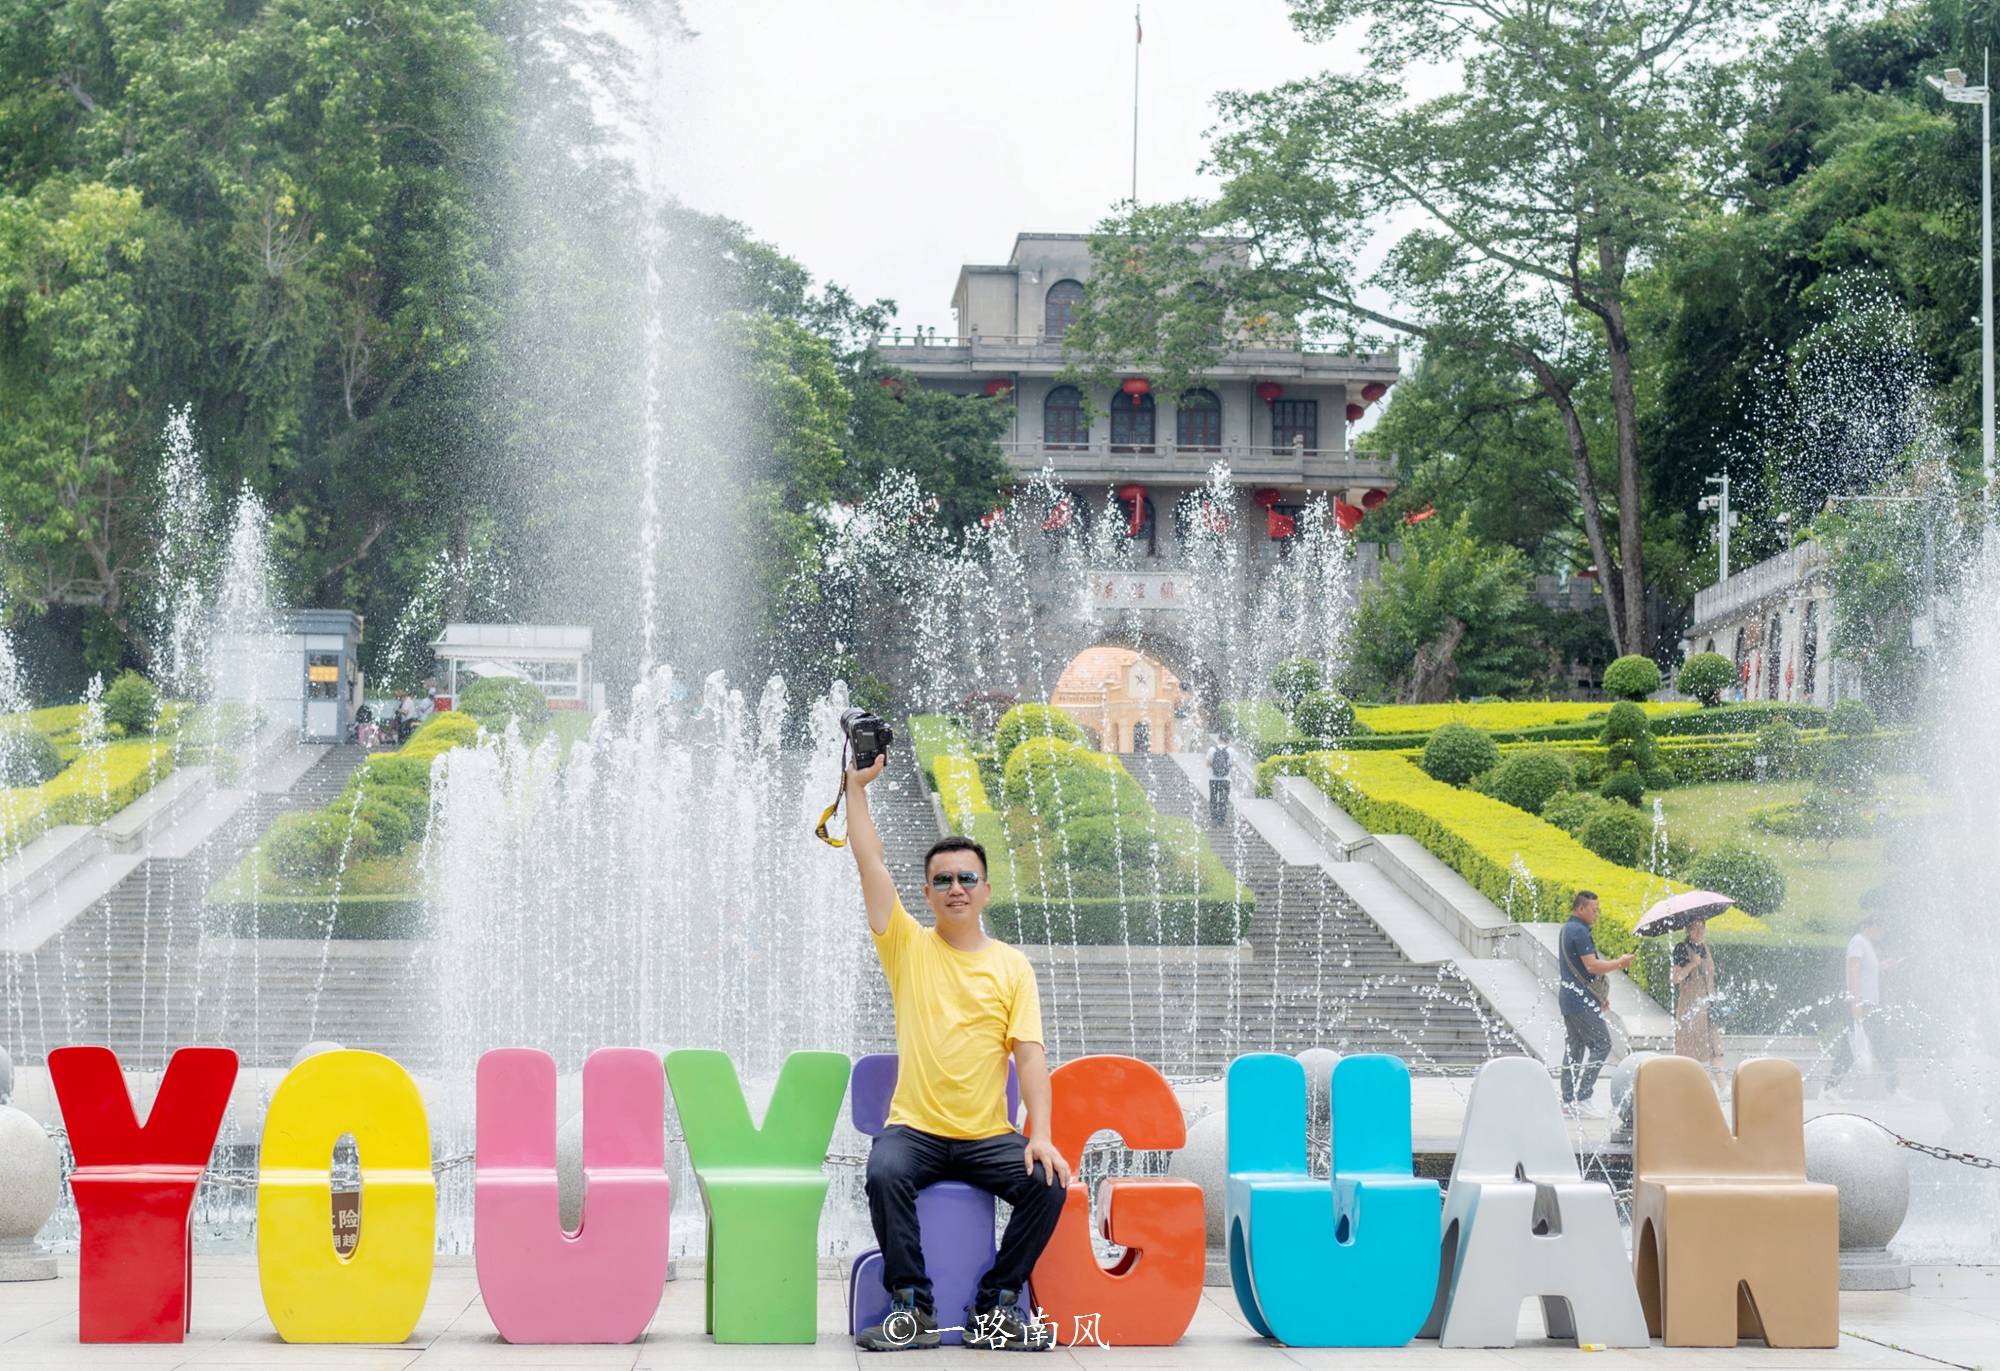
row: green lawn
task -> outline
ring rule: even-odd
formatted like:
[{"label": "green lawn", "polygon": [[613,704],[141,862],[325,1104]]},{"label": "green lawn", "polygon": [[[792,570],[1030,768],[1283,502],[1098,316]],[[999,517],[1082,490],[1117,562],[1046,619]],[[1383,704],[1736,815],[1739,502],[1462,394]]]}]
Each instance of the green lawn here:
[{"label": "green lawn", "polygon": [[[1842,839],[1830,843],[1766,833],[1749,825],[1748,811],[1761,806],[1796,801],[1810,788],[1806,781],[1738,782],[1685,786],[1659,793],[1670,839],[1704,850],[1736,841],[1778,861],[1787,881],[1786,907],[1773,923],[1813,932],[1847,934],[1860,914],[1860,898],[1891,876],[1886,851],[1890,841],[1880,836]],[[1921,811],[1922,777],[1903,775],[1881,778],[1880,799],[1890,814],[1905,816]]]}]

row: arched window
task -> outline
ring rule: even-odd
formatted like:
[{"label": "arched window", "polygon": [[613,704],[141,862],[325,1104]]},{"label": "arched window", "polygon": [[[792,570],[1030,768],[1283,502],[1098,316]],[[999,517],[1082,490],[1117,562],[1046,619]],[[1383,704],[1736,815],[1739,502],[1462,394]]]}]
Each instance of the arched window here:
[{"label": "arched window", "polygon": [[1222,438],[1222,415],[1220,401],[1214,393],[1204,388],[1185,392],[1179,399],[1176,420],[1176,444],[1182,450],[1215,451],[1220,449]]},{"label": "arched window", "polygon": [[1818,648],[1818,600],[1809,600],[1805,607],[1802,628],[1801,659],[1802,663],[1801,682],[1801,698],[1808,702],[1813,700],[1816,685]]},{"label": "arched window", "polygon": [[1083,413],[1080,392],[1073,386],[1057,386],[1048,392],[1044,405],[1044,442],[1047,447],[1072,449],[1086,447],[1088,442],[1088,426]]},{"label": "arched window", "polygon": [[1072,279],[1064,279],[1051,286],[1045,299],[1044,337],[1051,340],[1061,338],[1073,321],[1083,298],[1084,290],[1080,282]]},{"label": "arched window", "polygon": [[1782,657],[1781,646],[1782,619],[1774,615],[1768,622],[1764,637],[1766,676],[1765,698],[1773,700],[1780,698]]},{"label": "arched window", "polygon": [[1150,496],[1142,496],[1139,511],[1140,522],[1136,530],[1132,529],[1131,520],[1133,511],[1131,503],[1120,495],[1113,495],[1107,512],[1117,519],[1119,531],[1134,542],[1143,544],[1148,556],[1158,556],[1156,513],[1154,501]]},{"label": "arched window", "polygon": [[1151,394],[1132,397],[1116,392],[1110,404],[1110,438],[1113,452],[1152,452],[1155,439],[1156,406]]}]

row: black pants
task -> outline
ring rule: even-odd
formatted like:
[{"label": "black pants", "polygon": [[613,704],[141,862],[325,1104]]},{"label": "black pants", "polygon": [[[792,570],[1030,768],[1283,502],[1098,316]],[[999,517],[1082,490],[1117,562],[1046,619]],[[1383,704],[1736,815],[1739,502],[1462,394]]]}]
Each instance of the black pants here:
[{"label": "black pants", "polygon": [[1561,1098],[1564,1103],[1590,1100],[1598,1077],[1609,1056],[1611,1047],[1608,1025],[1600,1012],[1592,1010],[1579,1013],[1564,1012],[1565,1045],[1561,1077]]},{"label": "black pants", "polygon": [[1218,826],[1225,824],[1229,816],[1231,780],[1211,778],[1209,785],[1209,795],[1211,824]]},{"label": "black pants", "polygon": [[918,1191],[939,1180],[959,1181],[989,1192],[1013,1207],[994,1265],[979,1282],[975,1305],[980,1310],[995,1308],[999,1291],[1021,1292],[1060,1219],[1066,1191],[1059,1183],[1052,1184],[1043,1164],[1037,1162],[1031,1174],[1023,1168],[1026,1140],[1018,1131],[978,1140],[946,1138],[898,1124],[887,1126],[872,1144],[867,1167],[866,1186],[873,1228],[884,1259],[884,1283],[887,1289],[914,1288],[919,1306],[931,1308],[931,1284],[923,1265],[916,1205]]}]

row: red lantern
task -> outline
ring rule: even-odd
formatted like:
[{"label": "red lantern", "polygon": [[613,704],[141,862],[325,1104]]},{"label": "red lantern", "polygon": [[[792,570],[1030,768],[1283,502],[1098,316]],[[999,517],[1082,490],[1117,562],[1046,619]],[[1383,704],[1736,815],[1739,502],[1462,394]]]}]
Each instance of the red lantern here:
[{"label": "red lantern", "polygon": [[1227,535],[1230,525],[1227,515],[1211,501],[1203,500],[1201,504],[1201,515],[1203,524],[1208,532],[1218,535]]},{"label": "red lantern", "polygon": [[1363,405],[1349,402],[1345,407],[1345,414],[1347,422],[1351,423],[1359,421],[1365,415],[1365,409]]},{"label": "red lantern", "polygon": [[1361,394],[1364,403],[1372,403],[1384,396],[1388,388],[1386,384],[1379,382],[1372,382],[1363,386]]},{"label": "red lantern", "polygon": [[1364,510],[1372,510],[1378,507],[1388,499],[1388,491],[1377,488],[1366,490],[1361,499],[1361,504]]},{"label": "red lantern", "polygon": [[1403,518],[1406,525],[1416,525],[1433,517],[1436,512],[1433,505],[1426,505],[1423,509],[1408,513]]},{"label": "red lantern", "polygon": [[1137,537],[1143,524],[1144,502],[1144,486],[1139,484],[1129,484],[1117,488],[1116,496],[1129,505],[1127,530],[1128,536]]},{"label": "red lantern", "polygon": [[1348,504],[1345,500],[1335,497],[1334,508],[1337,524],[1343,532],[1352,532],[1362,520],[1364,512],[1360,507]]},{"label": "red lantern", "polygon": [[997,377],[988,381],[984,388],[985,396],[994,397],[1010,391],[1014,388],[1015,382],[1009,378]]},{"label": "red lantern", "polygon": [[1283,498],[1281,492],[1275,488],[1258,488],[1253,494],[1253,502],[1268,511]]},{"label": "red lantern", "polygon": [[1255,388],[1255,393],[1258,399],[1268,405],[1274,404],[1283,394],[1283,388],[1278,383],[1266,381],[1258,384]]},{"label": "red lantern", "polygon": [[1120,388],[1122,392],[1130,397],[1134,408],[1139,408],[1143,396],[1149,394],[1151,388],[1149,380],[1143,377],[1130,377],[1123,381]]},{"label": "red lantern", "polygon": [[1054,503],[1047,516],[1042,527],[1045,532],[1060,531],[1070,523],[1073,515],[1073,508],[1069,497],[1065,496]]},{"label": "red lantern", "polygon": [[1296,529],[1296,522],[1293,516],[1279,512],[1275,508],[1267,509],[1267,531],[1270,539],[1276,541],[1283,540],[1294,536]]},{"label": "red lantern", "polygon": [[990,528],[1004,520],[1004,509],[997,507],[981,516],[981,525]]},{"label": "red lantern", "polygon": [[904,384],[900,377],[891,375],[878,378],[878,384],[889,391],[896,399],[902,400],[904,392]]}]

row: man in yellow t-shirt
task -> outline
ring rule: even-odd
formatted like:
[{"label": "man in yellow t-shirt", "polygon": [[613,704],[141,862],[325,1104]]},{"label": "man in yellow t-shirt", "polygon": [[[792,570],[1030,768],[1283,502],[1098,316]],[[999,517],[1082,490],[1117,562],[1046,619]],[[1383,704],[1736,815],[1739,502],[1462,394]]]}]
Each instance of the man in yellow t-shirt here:
[{"label": "man in yellow t-shirt", "polygon": [[[1034,969],[1020,951],[984,934],[980,916],[991,894],[982,846],[964,837],[944,837],[927,854],[925,894],[936,924],[926,929],[906,911],[897,893],[866,800],[865,788],[882,770],[886,757],[847,777],[848,842],[860,875],[869,924],[894,1002],[899,1071],[886,1126],[872,1146],[865,1183],[892,1304],[891,1318],[858,1334],[857,1343],[870,1351],[937,1346],[941,1342],[920,1243],[916,1206],[917,1191],[939,1180],[957,1180],[990,1192],[1013,1207],[993,1268],[982,1277],[967,1322],[966,1344],[1002,1350],[1049,1350],[1053,1345],[1022,1324],[1013,1308],[1061,1216],[1071,1172],[1051,1140],[1051,1093]],[[1007,1059],[1011,1051],[1027,1116],[1027,1133],[1016,1131],[1006,1109]]]}]

